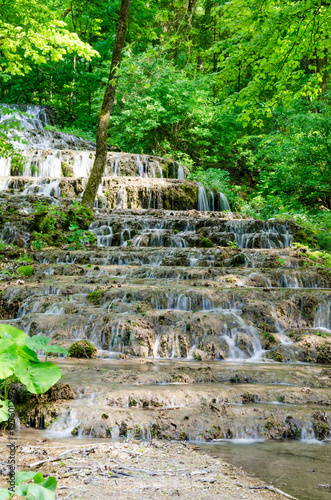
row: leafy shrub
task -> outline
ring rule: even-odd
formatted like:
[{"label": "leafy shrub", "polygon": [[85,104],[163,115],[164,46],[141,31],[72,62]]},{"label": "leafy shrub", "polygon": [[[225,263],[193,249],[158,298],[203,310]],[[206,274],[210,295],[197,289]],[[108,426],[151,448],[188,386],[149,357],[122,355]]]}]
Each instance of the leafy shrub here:
[{"label": "leafy shrub", "polygon": [[81,340],[82,341],[77,341],[72,344],[69,349],[69,356],[75,358],[92,358],[96,355],[97,350],[90,342]]}]

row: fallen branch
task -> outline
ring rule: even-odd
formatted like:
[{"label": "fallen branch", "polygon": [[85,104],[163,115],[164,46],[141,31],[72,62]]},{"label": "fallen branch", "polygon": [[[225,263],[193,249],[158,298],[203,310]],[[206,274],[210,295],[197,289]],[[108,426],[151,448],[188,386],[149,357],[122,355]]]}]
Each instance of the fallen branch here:
[{"label": "fallen branch", "polygon": [[54,462],[62,459],[63,456],[69,454],[69,453],[73,454],[90,451],[95,450],[95,448],[104,444],[105,443],[101,443],[98,445],[96,445],[86,449],[78,448],[80,449],[75,448],[73,449],[67,450],[59,454],[57,457],[45,459],[34,463],[29,465],[30,468],[36,467],[45,463],[50,462]]},{"label": "fallen branch", "polygon": [[[128,470],[132,472],[138,472],[145,473],[149,475],[156,475],[161,474],[161,472],[156,471],[152,470],[138,469],[125,466],[121,464],[116,460],[114,459],[110,459],[111,461],[115,463],[121,468],[125,470]],[[162,473],[163,474],[163,471]]]}]

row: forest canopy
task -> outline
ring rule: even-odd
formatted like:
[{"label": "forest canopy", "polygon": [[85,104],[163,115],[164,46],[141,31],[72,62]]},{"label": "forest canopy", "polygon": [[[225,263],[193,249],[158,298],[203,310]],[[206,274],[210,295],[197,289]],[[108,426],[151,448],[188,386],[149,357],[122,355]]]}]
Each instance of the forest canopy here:
[{"label": "forest canopy", "polygon": [[[193,177],[211,185],[221,186],[236,208],[261,217],[292,216],[330,232],[331,186],[331,127],[330,88],[331,0],[132,0],[125,46],[109,128],[109,145],[123,151],[167,156],[178,160],[190,167]],[[120,1],[74,0],[70,1],[48,0],[0,0],[0,75],[1,103],[31,103],[51,106],[57,117],[57,127],[94,141],[98,116],[108,75],[116,31]]]}]

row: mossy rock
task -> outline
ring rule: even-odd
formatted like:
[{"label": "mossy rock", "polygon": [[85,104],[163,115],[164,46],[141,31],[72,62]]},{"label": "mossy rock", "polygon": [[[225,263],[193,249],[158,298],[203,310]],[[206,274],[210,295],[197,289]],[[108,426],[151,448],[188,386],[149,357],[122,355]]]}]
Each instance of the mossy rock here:
[{"label": "mossy rock", "polygon": [[89,229],[90,224],[92,221],[94,217],[93,215],[93,211],[83,206],[79,206],[78,208],[70,208],[68,212],[67,218],[66,225],[69,229],[70,224],[75,223],[80,227],[78,228],[85,230]]},{"label": "mossy rock", "polygon": [[214,243],[209,239],[204,237],[200,237],[199,240],[199,247],[206,248],[214,247]]},{"label": "mossy rock", "polygon": [[31,266],[21,266],[17,269],[17,273],[23,276],[28,277],[29,277],[35,274],[35,271],[33,267]]},{"label": "mossy rock", "polygon": [[87,300],[92,303],[96,305],[101,305],[103,298],[103,294],[105,293],[101,290],[96,290],[87,295]]},{"label": "mossy rock", "polygon": [[69,349],[69,356],[75,358],[93,358],[98,350],[89,342],[80,340],[82,341],[77,341],[72,344]]},{"label": "mossy rock", "polygon": [[65,177],[74,177],[74,171],[73,166],[72,166],[65,162],[62,162],[61,164],[61,168],[62,176]]},{"label": "mossy rock", "polygon": [[234,256],[231,260],[230,265],[234,267],[240,266],[244,265],[246,261],[245,258],[244,254],[240,253],[240,254]]},{"label": "mossy rock", "polygon": [[59,247],[65,244],[66,242],[66,240],[63,234],[60,230],[56,230],[58,231],[54,231],[50,234],[48,239],[51,245],[57,247]]}]

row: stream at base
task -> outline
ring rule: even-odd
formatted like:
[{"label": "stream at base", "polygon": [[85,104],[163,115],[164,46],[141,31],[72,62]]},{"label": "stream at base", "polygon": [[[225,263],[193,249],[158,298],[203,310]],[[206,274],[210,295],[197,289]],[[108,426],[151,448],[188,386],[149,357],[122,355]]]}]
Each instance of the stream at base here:
[{"label": "stream at base", "polygon": [[217,457],[237,467],[241,467],[248,475],[257,477],[262,480],[301,500],[326,500],[331,498],[331,489],[316,488],[317,485],[324,485],[330,482],[331,460],[331,442],[327,441],[310,444],[306,442],[296,441],[286,441],[281,442],[269,441],[251,444],[247,442],[237,443],[226,441],[207,444],[198,443],[202,451]]}]

